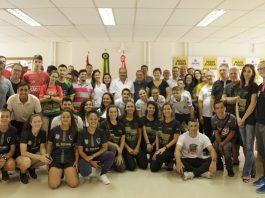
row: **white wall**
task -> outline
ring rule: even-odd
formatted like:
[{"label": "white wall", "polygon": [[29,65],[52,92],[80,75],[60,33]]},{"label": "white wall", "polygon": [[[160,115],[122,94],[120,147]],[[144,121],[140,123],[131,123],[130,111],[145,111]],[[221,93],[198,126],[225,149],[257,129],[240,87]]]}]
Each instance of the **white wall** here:
[{"label": "white wall", "polygon": [[4,55],[8,57],[31,57],[35,54],[42,54],[44,59],[44,66],[52,64],[58,65],[63,63],[67,65],[72,64],[78,69],[84,68],[86,59],[87,51],[90,51],[90,61],[95,69],[101,69],[102,60],[101,55],[106,49],[110,56],[110,67],[111,73],[114,78],[117,77],[118,69],[121,65],[120,61],[121,51],[125,49],[126,57],[126,61],[128,70],[128,74],[131,79],[134,79],[136,70],[139,69],[142,64],[148,64],[150,68],[150,74],[153,67],[160,67],[163,69],[172,67],[172,57],[177,55],[196,56],[235,56],[258,57],[265,57],[265,44],[254,45],[248,44],[215,44],[209,43],[205,44],[193,43],[189,44],[185,43],[161,42],[111,42],[95,41],[93,42],[82,42],[64,43],[60,42],[44,43],[12,43],[1,46],[0,55]]}]

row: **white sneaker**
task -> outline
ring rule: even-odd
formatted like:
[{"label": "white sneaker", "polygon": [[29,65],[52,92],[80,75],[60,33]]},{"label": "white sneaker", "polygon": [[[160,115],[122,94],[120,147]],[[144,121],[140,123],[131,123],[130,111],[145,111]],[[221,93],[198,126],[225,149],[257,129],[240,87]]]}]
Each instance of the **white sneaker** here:
[{"label": "white sneaker", "polygon": [[184,172],[183,177],[184,180],[193,179],[194,177],[194,173],[192,172]]},{"label": "white sneaker", "polygon": [[99,179],[102,183],[106,185],[110,184],[110,180],[108,178],[106,174],[104,174],[100,176]]},{"label": "white sneaker", "polygon": [[208,171],[206,172],[202,174],[201,173],[201,177],[202,177],[206,178],[211,179],[212,177],[211,173]]}]

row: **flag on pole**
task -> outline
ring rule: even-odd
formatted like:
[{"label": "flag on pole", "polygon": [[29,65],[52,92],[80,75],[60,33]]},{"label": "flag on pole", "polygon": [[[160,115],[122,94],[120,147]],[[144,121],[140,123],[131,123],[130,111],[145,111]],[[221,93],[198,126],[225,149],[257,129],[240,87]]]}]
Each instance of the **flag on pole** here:
[{"label": "flag on pole", "polygon": [[105,73],[110,73],[109,66],[109,54],[107,52],[103,52],[105,53],[102,53],[102,75],[107,74]]},{"label": "flag on pole", "polygon": [[120,58],[121,64],[121,66],[122,68],[126,68],[126,57],[123,53]]},{"label": "flag on pole", "polygon": [[90,64],[89,57],[89,50],[86,58],[86,65],[89,65]]}]

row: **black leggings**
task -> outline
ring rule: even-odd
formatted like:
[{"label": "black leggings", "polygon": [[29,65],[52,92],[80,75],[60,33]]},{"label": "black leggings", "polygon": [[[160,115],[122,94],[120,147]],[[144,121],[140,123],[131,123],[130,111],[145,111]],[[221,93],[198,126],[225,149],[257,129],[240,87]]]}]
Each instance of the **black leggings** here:
[{"label": "black leggings", "polygon": [[170,148],[165,150],[165,152],[160,155],[158,155],[156,156],[156,160],[152,160],[150,166],[150,168],[152,172],[156,172],[160,170],[164,162],[167,165],[173,160],[174,156],[174,154],[175,146],[174,146]]}]

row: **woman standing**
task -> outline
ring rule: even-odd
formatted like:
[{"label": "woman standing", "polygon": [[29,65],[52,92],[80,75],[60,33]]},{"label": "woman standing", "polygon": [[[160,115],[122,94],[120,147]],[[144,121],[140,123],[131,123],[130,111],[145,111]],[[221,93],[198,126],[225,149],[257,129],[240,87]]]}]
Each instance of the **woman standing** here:
[{"label": "woman standing", "polygon": [[158,132],[156,138],[156,151],[154,155],[153,156],[151,163],[150,168],[152,172],[156,172],[160,170],[164,162],[167,167],[167,170],[173,170],[173,162],[175,146],[180,133],[180,124],[177,120],[173,119],[175,114],[173,108],[169,103],[165,103],[163,107],[162,108],[162,117],[163,119],[161,132]]},{"label": "woman standing", "polygon": [[92,171],[92,167],[96,169],[102,169],[99,177],[100,181],[104,184],[111,184],[106,174],[110,169],[113,163],[114,159],[114,153],[106,150],[108,150],[108,144],[106,136],[104,131],[98,128],[99,118],[97,111],[90,111],[87,115],[88,127],[84,128],[83,132],[79,134],[78,139],[78,151],[81,157],[79,161],[78,167],[80,174],[84,177],[88,177]]},{"label": "woman standing", "polygon": [[241,73],[240,80],[240,87],[238,91],[238,97],[236,107],[236,113],[237,121],[245,152],[245,161],[243,169],[243,182],[247,183],[250,181],[250,177],[255,177],[256,173],[256,167],[254,153],[255,128],[256,123],[254,110],[256,106],[257,100],[257,94],[259,90],[258,85],[254,81],[256,75],[254,66],[250,64],[246,64],[243,68]]},{"label": "woman standing", "polygon": [[143,136],[144,138],[143,149],[145,152],[150,154],[150,159],[152,159],[152,157],[156,150],[156,142],[155,142],[158,131],[161,131],[161,123],[158,118],[159,111],[158,107],[156,103],[152,101],[149,101],[147,104],[146,115],[142,118],[143,128]]},{"label": "woman standing", "polygon": [[115,153],[115,161],[113,164],[113,169],[119,172],[124,172],[126,168],[124,160],[122,155],[124,147],[125,141],[125,130],[124,126],[121,121],[118,120],[118,108],[114,105],[112,105],[108,108],[107,113],[107,119],[101,123],[100,127],[106,133],[108,141],[109,150]]},{"label": "woman standing", "polygon": [[12,127],[10,124],[11,116],[11,112],[7,109],[3,108],[1,109],[0,110],[0,158],[0,167],[2,174],[2,180],[4,181],[8,181],[9,179],[8,171],[12,171],[15,170],[16,164],[14,158],[13,160],[13,156],[15,153],[15,149],[17,141],[16,130],[17,132],[16,128]]},{"label": "woman standing", "polygon": [[50,156],[52,161],[50,165],[48,176],[48,184],[50,188],[55,189],[59,187],[61,183],[61,177],[63,173],[66,178],[66,182],[69,186],[73,188],[77,187],[78,183],[79,183],[77,171],[77,165],[79,156],[77,150],[75,147],[77,136],[77,127],[72,112],[68,110],[64,110],[61,114],[61,122],[59,126],[57,126],[51,130],[48,137],[47,150],[48,155]]},{"label": "woman standing", "polygon": [[109,73],[105,73],[103,76],[103,82],[106,86],[107,92],[109,92],[109,90],[112,78],[110,74]]},{"label": "woman standing", "polygon": [[142,124],[138,118],[134,103],[131,100],[126,103],[124,116],[122,122],[124,123],[125,129],[125,148],[123,154],[126,166],[127,169],[133,171],[136,167],[136,163],[140,168],[145,169],[147,168],[148,163],[146,155],[142,150],[141,148],[142,132]]},{"label": "woman standing", "polygon": [[191,95],[192,96],[193,96],[194,90],[194,80],[193,75],[189,74],[186,74],[185,79],[184,77],[185,90],[189,92]]},{"label": "woman standing", "polygon": [[101,79],[101,74],[99,70],[94,70],[92,74],[91,84],[94,90],[95,108],[99,108],[101,104],[103,94],[108,91],[107,90],[107,89],[105,84],[101,82],[100,77]]},{"label": "woman standing", "polygon": [[50,164],[51,160],[50,160],[45,148],[46,142],[46,133],[45,131],[41,129],[42,125],[42,116],[39,114],[33,114],[25,124],[20,140],[20,151],[21,155],[20,156],[16,158],[17,166],[20,170],[20,179],[23,184],[27,184],[28,183],[28,179],[27,170],[31,178],[36,179],[37,175],[34,169],[38,168],[43,165],[47,165]]}]

